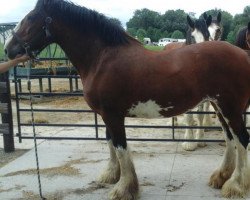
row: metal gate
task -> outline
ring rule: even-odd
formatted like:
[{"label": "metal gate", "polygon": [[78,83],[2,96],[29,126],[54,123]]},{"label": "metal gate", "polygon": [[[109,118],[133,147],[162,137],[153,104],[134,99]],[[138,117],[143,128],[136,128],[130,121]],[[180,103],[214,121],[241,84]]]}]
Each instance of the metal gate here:
[{"label": "metal gate", "polygon": [[[33,99],[37,98],[60,97],[82,97],[84,93],[83,91],[79,90],[79,81],[80,77],[77,75],[34,75],[30,72],[30,78],[32,83],[35,82],[39,83],[39,91],[32,92]],[[98,118],[97,114],[89,109],[60,109],[56,108],[52,109],[36,108],[33,111],[36,115],[38,113],[60,113],[61,115],[69,113],[82,113],[83,115],[88,113],[93,115],[93,119],[92,123],[84,123],[84,121],[80,124],[62,122],[64,123],[34,123],[35,127],[51,127],[49,128],[58,127],[68,127],[91,128],[95,131],[91,136],[85,137],[81,137],[82,134],[80,133],[73,137],[63,136],[47,136],[41,135],[37,136],[37,139],[64,140],[105,140],[105,135],[99,133],[101,129],[105,128],[105,126]],[[198,129],[221,130],[221,126],[204,126],[200,127],[198,126],[194,126],[176,125],[173,117],[171,120],[171,124],[165,125],[155,125],[135,124],[137,125],[129,124],[125,125],[126,129],[134,128],[139,129],[162,129],[167,133],[169,137],[165,138],[153,137],[148,137],[146,138],[142,136],[138,137],[128,137],[128,140],[137,141],[196,141],[198,140],[186,140],[181,137],[176,137],[176,133],[180,130],[187,129]],[[23,91],[26,84],[27,75],[22,74],[18,73],[16,67],[13,73],[13,80],[15,87],[15,93],[17,116],[17,130],[16,134],[19,138],[20,143],[24,139],[33,139],[33,135],[26,133],[23,129],[26,127],[31,127],[33,124],[22,122],[23,113],[31,113],[32,111],[30,108],[23,108],[20,103],[20,99],[28,99],[29,95],[28,91]],[[59,79],[63,79],[67,81],[69,90],[66,92],[53,92],[53,81]],[[186,114],[206,114],[211,115],[216,113],[214,112],[189,112]],[[200,140],[198,141],[213,142],[220,142],[224,140],[220,139],[206,139],[204,140]],[[46,82],[48,86],[47,91],[44,91],[44,82]]]}]

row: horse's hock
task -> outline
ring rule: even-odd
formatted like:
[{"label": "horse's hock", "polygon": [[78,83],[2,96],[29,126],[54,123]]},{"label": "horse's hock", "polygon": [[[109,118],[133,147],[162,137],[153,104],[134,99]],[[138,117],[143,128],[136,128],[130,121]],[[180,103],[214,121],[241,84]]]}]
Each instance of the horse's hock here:
[{"label": "horse's hock", "polygon": [[1,118],[0,129],[0,133],[3,134],[4,150],[6,152],[10,152],[14,151],[14,146],[13,129],[12,110],[11,106],[10,89],[9,81],[8,77],[8,73],[4,73],[6,74],[0,74],[0,110]]}]

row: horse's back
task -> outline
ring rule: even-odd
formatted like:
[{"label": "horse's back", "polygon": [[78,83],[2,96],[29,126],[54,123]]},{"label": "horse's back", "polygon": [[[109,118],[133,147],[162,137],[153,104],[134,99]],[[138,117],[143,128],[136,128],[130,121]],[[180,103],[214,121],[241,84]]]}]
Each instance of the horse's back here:
[{"label": "horse's back", "polygon": [[185,43],[183,42],[173,42],[168,44],[162,49],[166,52],[170,52],[175,49],[181,48],[181,47],[185,46]]}]

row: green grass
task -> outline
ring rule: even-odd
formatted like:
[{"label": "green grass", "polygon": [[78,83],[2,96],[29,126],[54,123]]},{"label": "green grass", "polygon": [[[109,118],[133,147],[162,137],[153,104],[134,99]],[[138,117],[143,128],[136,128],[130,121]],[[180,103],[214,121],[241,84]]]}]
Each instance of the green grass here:
[{"label": "green grass", "polygon": [[4,46],[1,42],[0,45],[0,60],[3,60],[5,57],[4,50]]},{"label": "green grass", "polygon": [[160,51],[164,48],[161,46],[155,46],[145,45],[144,47],[147,49],[155,51]]},{"label": "green grass", "polygon": [[65,57],[65,53],[62,50],[59,45],[53,44],[51,44],[50,47],[46,47],[39,55],[39,57],[48,58],[50,57],[55,58],[63,58]]}]

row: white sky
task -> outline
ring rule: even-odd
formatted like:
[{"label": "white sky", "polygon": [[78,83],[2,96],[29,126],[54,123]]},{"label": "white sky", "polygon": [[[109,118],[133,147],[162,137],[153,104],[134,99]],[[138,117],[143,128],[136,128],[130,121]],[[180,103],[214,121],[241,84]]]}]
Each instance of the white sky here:
[{"label": "white sky", "polygon": [[[162,14],[167,10],[174,9],[181,9],[188,13],[189,12],[195,12],[198,16],[205,11],[216,8],[224,10],[234,15],[240,13],[242,13],[245,6],[250,5],[250,0],[237,0],[239,1],[231,0],[207,0],[209,1],[201,0],[71,0],[75,3],[98,11],[108,16],[117,18],[125,25],[128,20],[132,17],[135,10],[145,8],[156,11]],[[38,0],[0,0],[0,23],[17,22],[21,20],[29,11],[33,9],[37,1]]]}]

